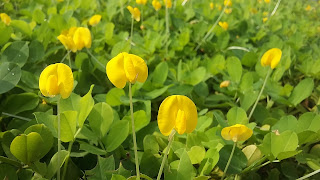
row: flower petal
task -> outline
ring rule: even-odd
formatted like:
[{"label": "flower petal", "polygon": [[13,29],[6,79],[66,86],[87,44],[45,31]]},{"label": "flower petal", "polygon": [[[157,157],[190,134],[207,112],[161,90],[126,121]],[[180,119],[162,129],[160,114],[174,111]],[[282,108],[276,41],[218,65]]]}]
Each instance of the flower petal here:
[{"label": "flower petal", "polygon": [[70,67],[62,63],[57,63],[57,67],[58,81],[59,91],[62,98],[65,99],[69,97],[73,89],[74,81],[73,75],[72,71]]},{"label": "flower petal", "polygon": [[124,69],[126,76],[127,80],[128,79],[130,83],[135,83],[136,80],[138,75],[137,73],[134,65],[132,56],[127,53],[124,52],[123,54],[124,60]]},{"label": "flower petal", "polygon": [[276,48],[273,48],[264,53],[261,59],[261,65],[264,66],[269,66],[273,69],[277,66],[280,61],[282,55],[282,51],[280,49]]},{"label": "flower petal", "polygon": [[79,28],[78,27],[74,33],[73,38],[73,40],[75,45],[78,51],[79,50],[80,50],[85,47],[90,48],[91,46],[91,34],[88,28],[80,27]]},{"label": "flower petal", "polygon": [[107,63],[106,70],[107,75],[112,84],[116,86],[118,88],[124,88],[128,79],[126,78],[126,74],[124,70],[124,56],[122,52],[115,57],[113,58]]},{"label": "flower petal", "polygon": [[196,107],[193,101],[186,96],[178,95],[176,96],[178,103],[177,101],[178,107],[178,108],[185,112],[186,120],[186,133],[191,133],[196,127],[198,118],[197,111]]},{"label": "flower petal", "polygon": [[174,95],[166,98],[161,104],[159,108],[157,119],[158,120],[158,124],[160,131],[163,135],[168,136],[171,132],[175,125],[175,123],[178,111],[177,97],[178,96]]},{"label": "flower petal", "polygon": [[47,86],[48,80],[51,75],[57,76],[57,66],[56,64],[52,64],[48,66],[41,72],[39,80],[39,88],[41,92],[44,96],[49,96],[49,92],[47,90]]},{"label": "flower petal", "polygon": [[148,76],[148,68],[144,60],[140,57],[133,54],[127,54],[129,55],[131,60],[133,63],[135,70],[135,71],[137,75],[136,80],[142,83],[145,82]]}]

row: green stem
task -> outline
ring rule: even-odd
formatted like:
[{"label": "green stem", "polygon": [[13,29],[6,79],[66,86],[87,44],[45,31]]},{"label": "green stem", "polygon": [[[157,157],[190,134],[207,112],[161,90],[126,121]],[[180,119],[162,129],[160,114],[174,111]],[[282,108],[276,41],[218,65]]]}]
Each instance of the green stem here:
[{"label": "green stem", "polygon": [[248,172],[251,171],[252,171],[256,168],[254,167],[259,167],[261,164],[262,163],[268,158],[265,156],[264,157],[259,160],[258,160],[248,167],[244,169],[241,173],[243,174]]},{"label": "green stem", "polygon": [[169,140],[168,145],[164,154],[164,155],[160,168],[158,173],[157,180],[160,180],[163,170],[164,166],[165,163],[169,152],[172,144],[174,135],[176,131],[173,129],[170,134],[168,140],[168,142]]},{"label": "green stem", "polygon": [[130,42],[130,47],[131,47],[133,35],[133,28],[134,22],[134,18],[132,18],[131,24],[131,28],[130,39],[129,44]]},{"label": "green stem", "polygon": [[2,114],[7,116],[12,117],[23,120],[27,121],[31,121],[32,119],[24,117],[11,114],[10,113],[2,112]]},{"label": "green stem", "polygon": [[98,63],[104,70],[105,68],[105,67],[99,60],[95,58],[91,52],[90,53],[89,49],[87,49],[88,54],[92,57],[92,59],[96,61],[96,63]]},{"label": "green stem", "polygon": [[224,6],[224,7],[218,18],[212,26],[211,28],[200,42],[196,48],[195,47],[195,51],[197,51],[199,49],[203,42],[207,41],[206,40],[212,32],[222,17],[226,8],[228,7],[226,6]]},{"label": "green stem", "polygon": [[237,144],[235,141],[234,144],[229,158],[227,163],[222,177],[221,176],[221,180],[223,180],[225,176],[229,166],[231,162],[231,160],[233,156],[235,149],[235,148]]},{"label": "green stem", "polygon": [[270,16],[271,17],[275,14],[280,4],[281,0],[278,0],[278,1]]},{"label": "green stem", "polygon": [[131,83],[129,83],[129,90],[130,106],[131,117],[132,129],[132,134],[134,146],[135,160],[136,167],[137,179],[140,180],[139,162],[138,158],[137,147],[136,139],[135,128],[133,112],[132,90]]},{"label": "green stem", "polygon": [[248,120],[250,121],[251,116],[252,116],[255,109],[257,105],[262,94],[265,87],[267,81],[269,77],[272,70],[273,69],[269,68],[266,76],[262,87],[255,103],[252,109],[251,110],[250,115],[249,113]]},{"label": "green stem", "polygon": [[67,53],[63,58],[61,61],[61,63],[63,63],[67,56],[70,54],[71,50],[67,51]]},{"label": "green stem", "polygon": [[317,169],[319,170],[313,171],[313,172],[306,175],[302,177],[297,179],[298,180],[303,180],[316,174],[320,172],[320,169]]},{"label": "green stem", "polygon": [[170,32],[169,31],[169,15],[168,8],[166,5],[166,12],[165,16],[166,22],[166,34],[165,39],[166,37],[165,44],[166,42],[165,46],[166,50],[165,48],[166,56],[167,58],[168,54],[168,40]]},{"label": "green stem", "polygon": [[60,180],[60,155],[61,147],[60,132],[61,134],[60,129],[60,108],[59,106],[61,97],[59,97],[57,105],[57,109],[58,123],[57,121],[58,127],[58,159],[57,159],[58,161],[57,166],[58,164],[57,179],[58,180]]}]

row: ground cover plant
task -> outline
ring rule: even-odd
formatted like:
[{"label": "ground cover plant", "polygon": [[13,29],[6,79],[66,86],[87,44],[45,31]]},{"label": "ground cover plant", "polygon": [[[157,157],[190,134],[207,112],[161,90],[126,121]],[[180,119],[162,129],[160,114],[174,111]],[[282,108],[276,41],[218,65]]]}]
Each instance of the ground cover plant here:
[{"label": "ground cover plant", "polygon": [[0,8],[0,179],[69,179],[115,180],[130,179],[202,180],[210,179],[320,179],[320,117],[319,113],[320,103],[320,1],[316,0],[249,0],[97,0],[1,0]]}]

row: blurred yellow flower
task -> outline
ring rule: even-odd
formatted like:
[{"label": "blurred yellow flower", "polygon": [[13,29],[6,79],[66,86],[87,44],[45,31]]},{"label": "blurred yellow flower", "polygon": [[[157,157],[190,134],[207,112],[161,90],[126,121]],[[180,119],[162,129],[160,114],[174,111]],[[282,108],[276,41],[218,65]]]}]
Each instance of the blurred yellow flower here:
[{"label": "blurred yellow flower", "polygon": [[0,13],[0,15],[2,22],[3,22],[7,25],[10,25],[11,21],[10,15],[9,17],[6,13]]},{"label": "blurred yellow flower", "polygon": [[222,6],[219,4],[216,5],[219,11],[223,10],[222,9]]},{"label": "blurred yellow flower", "polygon": [[258,12],[256,8],[251,8],[250,11],[251,9],[251,13],[256,14]]},{"label": "blurred yellow flower", "polygon": [[134,8],[130,6],[127,6],[127,8],[130,12],[132,16],[132,18],[133,18],[137,21],[139,22],[140,20],[140,16],[141,14],[139,9],[138,8]]},{"label": "blurred yellow flower", "polygon": [[230,0],[224,0],[224,6],[232,6],[232,1]]},{"label": "blurred yellow flower", "polygon": [[265,3],[270,3],[271,0],[264,0]]},{"label": "blurred yellow flower", "polygon": [[170,0],[163,0],[165,5],[167,8],[171,8],[172,6],[172,1]]},{"label": "blurred yellow flower", "polygon": [[263,23],[265,23],[268,19],[268,17],[264,17],[263,19]]},{"label": "blurred yellow flower", "polygon": [[89,23],[91,26],[95,26],[96,25],[100,22],[101,18],[101,15],[97,15],[99,14],[92,16],[89,21]]},{"label": "blurred yellow flower", "polygon": [[306,5],[308,6],[304,9],[307,11],[310,11],[311,10],[311,6],[310,5]]},{"label": "blurred yellow flower", "polygon": [[282,55],[282,51],[280,49],[276,48],[273,48],[264,53],[261,59],[261,65],[264,66],[269,66],[273,69],[277,66],[280,61]]},{"label": "blurred yellow flower", "polygon": [[268,16],[269,13],[267,12],[263,12],[263,16]]},{"label": "blurred yellow flower", "polygon": [[59,2],[63,2],[65,0],[56,0]]},{"label": "blurred yellow flower", "polygon": [[117,55],[117,56],[113,58],[107,63],[106,70],[107,75],[112,84],[113,84],[118,88],[124,88],[126,84],[126,82],[135,83],[136,81],[141,82],[145,82],[148,76],[148,69],[146,64],[144,60],[138,56],[124,52]]},{"label": "blurred yellow flower", "polygon": [[71,50],[71,51],[75,52],[84,48],[84,47],[89,48],[91,47],[91,34],[88,28],[80,27],[72,27],[68,30],[64,31],[57,37],[67,50]]},{"label": "blurred yellow flower", "polygon": [[52,64],[48,66],[44,69],[40,75],[39,82],[39,88],[41,92],[44,96],[51,97],[60,94],[63,99],[65,99],[69,97],[73,89],[74,80],[72,71],[70,67],[62,63],[55,63],[57,64]]},{"label": "blurred yellow flower", "polygon": [[142,4],[145,5],[147,2],[147,0],[136,0],[137,5],[138,4]]},{"label": "blurred yellow flower", "polygon": [[181,95],[173,95],[168,97],[161,103],[161,104],[159,108],[158,115],[157,120],[158,118],[158,124],[160,131],[163,135],[168,136],[174,128],[179,134],[190,133],[196,128],[198,115],[197,114],[197,109],[195,105],[192,100],[185,96]]},{"label": "blurred yellow flower", "polygon": [[232,9],[230,8],[226,8],[224,12],[227,14],[230,14],[232,11]]},{"label": "blurred yellow flower", "polygon": [[157,0],[153,0],[152,3],[152,5],[157,12],[161,7],[161,3]]},{"label": "blurred yellow flower", "polygon": [[225,30],[229,29],[228,28],[228,23],[226,22],[221,22],[220,20],[219,25],[220,26]]},{"label": "blurred yellow flower", "polygon": [[230,85],[230,81],[228,80],[226,80],[220,83],[220,88],[228,87]]},{"label": "blurred yellow flower", "polygon": [[214,3],[212,1],[210,4],[210,9],[214,9]]},{"label": "blurred yellow flower", "polygon": [[232,126],[223,128],[221,132],[221,136],[226,140],[232,140],[233,142],[244,141],[248,139],[252,136],[253,132],[252,130],[244,125],[240,124],[237,124]]}]

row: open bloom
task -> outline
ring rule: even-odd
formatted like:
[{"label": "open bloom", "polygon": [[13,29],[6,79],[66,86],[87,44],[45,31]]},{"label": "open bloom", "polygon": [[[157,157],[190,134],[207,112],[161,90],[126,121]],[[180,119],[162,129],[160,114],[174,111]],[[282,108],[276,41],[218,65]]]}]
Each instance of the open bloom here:
[{"label": "open bloom", "polygon": [[270,3],[270,0],[264,0],[265,3]]},{"label": "open bloom", "polygon": [[220,88],[228,87],[230,85],[230,81],[228,80],[226,80],[220,83]]},{"label": "open bloom", "polygon": [[311,10],[311,6],[310,5],[306,5],[308,6],[304,9],[307,11],[310,11]]},{"label": "open bloom", "polygon": [[235,124],[235,125],[228,127],[223,128],[221,132],[221,136],[226,140],[231,140],[235,142],[242,141],[244,141],[248,139],[252,136],[253,132],[252,130],[244,125],[240,124]]},{"label": "open bloom", "polygon": [[227,14],[230,14],[232,11],[232,9],[230,8],[226,8],[224,12]]},{"label": "open bloom", "polygon": [[145,5],[147,2],[147,0],[136,0],[137,5],[138,4],[142,4]]},{"label": "open bloom", "polygon": [[163,0],[165,5],[167,8],[171,8],[172,6],[172,1],[170,0]]},{"label": "open bloom", "polygon": [[209,5],[211,10],[214,9],[214,3],[212,1]]},{"label": "open bloom", "polygon": [[282,51],[280,49],[276,48],[273,48],[264,53],[261,59],[261,65],[264,66],[269,66],[273,69],[277,66],[280,61],[282,55]]},{"label": "open bloom", "polygon": [[9,17],[6,13],[0,13],[0,15],[2,22],[3,22],[7,25],[10,25],[11,21],[10,15]]},{"label": "open bloom", "polygon": [[88,28],[80,27],[72,27],[68,30],[64,31],[57,37],[67,50],[71,50],[71,51],[75,52],[84,48],[84,47],[89,48],[91,47],[91,34]]},{"label": "open bloom", "polygon": [[126,84],[126,82],[135,83],[136,81],[141,82],[145,82],[148,76],[148,69],[146,64],[144,60],[138,56],[124,52],[119,54],[108,62],[106,68],[107,75],[110,81],[118,88],[124,88]]},{"label": "open bloom", "polygon": [[69,97],[73,89],[74,80],[72,71],[70,67],[62,63],[58,63],[47,66],[40,75],[39,82],[39,86],[41,93],[45,96],[52,97],[56,95],[60,94],[63,99],[65,99]]},{"label": "open bloom", "polygon": [[127,8],[131,14],[134,19],[139,22],[140,20],[140,16],[141,14],[139,9],[138,8],[134,8],[130,6],[127,6]]},{"label": "open bloom", "polygon": [[97,15],[99,14],[92,16],[89,21],[89,23],[91,26],[95,26],[96,25],[100,22],[101,18],[101,15]]},{"label": "open bloom", "polygon": [[192,100],[185,96],[181,95],[174,95],[167,97],[161,104],[159,110],[157,120],[158,118],[158,124],[160,131],[163,135],[168,136],[174,128],[179,134],[187,133],[191,133],[195,128],[197,124],[197,110],[195,105]]},{"label": "open bloom", "polygon": [[230,0],[224,0],[224,5],[227,6],[232,6],[232,1]]},{"label": "open bloom", "polygon": [[263,21],[264,24],[268,19],[268,17],[265,17],[262,19]]},{"label": "open bloom", "polygon": [[219,26],[220,26],[225,30],[229,29],[228,28],[228,23],[226,22],[219,22]]},{"label": "open bloom", "polygon": [[152,3],[152,5],[157,12],[161,7],[161,3],[157,0],[153,0]]}]

